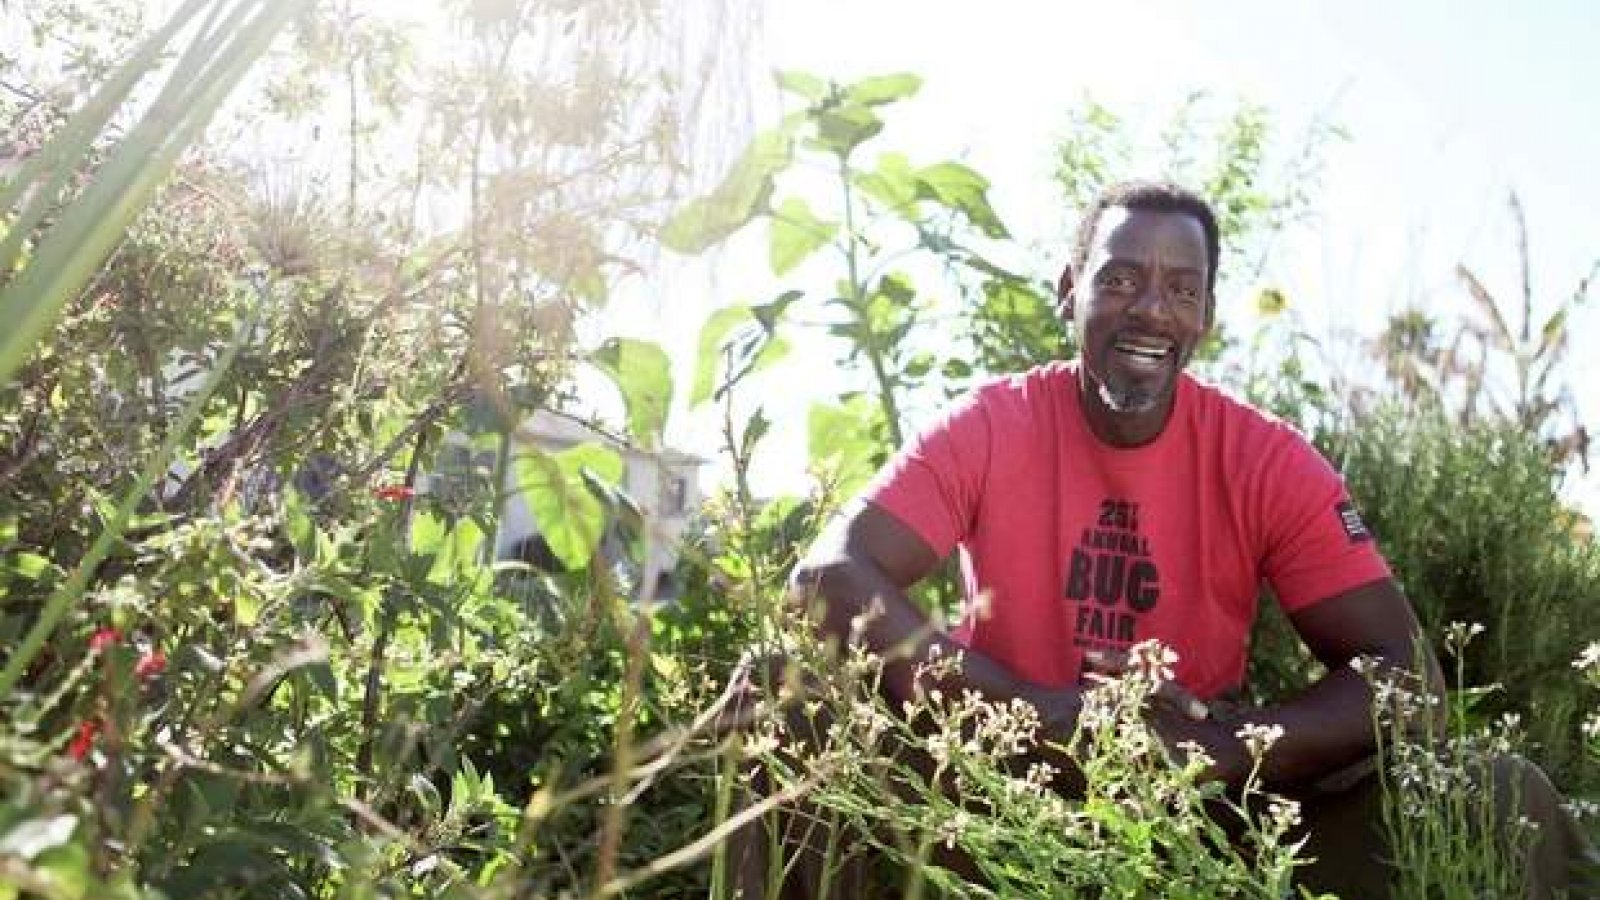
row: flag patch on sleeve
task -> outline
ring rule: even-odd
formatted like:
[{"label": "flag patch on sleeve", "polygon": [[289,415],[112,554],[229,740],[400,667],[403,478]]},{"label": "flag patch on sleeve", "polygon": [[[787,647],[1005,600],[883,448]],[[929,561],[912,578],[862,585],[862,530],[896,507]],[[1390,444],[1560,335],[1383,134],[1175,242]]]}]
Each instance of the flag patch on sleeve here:
[{"label": "flag patch on sleeve", "polygon": [[1360,543],[1372,540],[1372,535],[1352,502],[1348,500],[1343,500],[1336,505],[1335,509],[1341,524],[1351,543]]}]

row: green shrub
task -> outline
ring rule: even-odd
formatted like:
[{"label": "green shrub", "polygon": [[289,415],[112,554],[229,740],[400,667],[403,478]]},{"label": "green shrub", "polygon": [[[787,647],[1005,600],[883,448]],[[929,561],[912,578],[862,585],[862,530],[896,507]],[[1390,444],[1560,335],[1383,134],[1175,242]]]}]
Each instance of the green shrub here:
[{"label": "green shrub", "polygon": [[1443,659],[1452,665],[1440,636],[1452,620],[1485,625],[1486,636],[1466,649],[1465,685],[1497,686],[1477,703],[1475,713],[1486,721],[1508,711],[1521,712],[1536,756],[1557,782],[1573,789],[1586,788],[1579,725],[1587,706],[1569,663],[1599,631],[1591,616],[1600,597],[1600,546],[1575,532],[1576,516],[1557,495],[1557,469],[1537,439],[1512,426],[1481,424],[1462,426],[1434,411],[1394,407],[1346,423],[1321,435],[1322,449],[1343,472],[1352,494]]}]

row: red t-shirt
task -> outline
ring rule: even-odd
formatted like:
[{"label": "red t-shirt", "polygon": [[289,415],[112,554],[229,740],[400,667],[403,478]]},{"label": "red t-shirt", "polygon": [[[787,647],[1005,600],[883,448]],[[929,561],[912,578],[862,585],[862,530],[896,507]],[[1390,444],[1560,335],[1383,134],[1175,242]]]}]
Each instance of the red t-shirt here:
[{"label": "red t-shirt", "polygon": [[1080,409],[1077,365],[1055,363],[982,386],[898,454],[866,491],[866,498],[917,532],[942,557],[959,545],[967,597],[987,596],[987,604],[971,604],[953,636],[1032,682],[1058,687],[1079,681],[1085,648],[1120,649],[1156,637],[1177,652],[1176,681],[1204,699],[1240,686],[1259,588],[1264,579],[1289,613],[1389,575],[1337,474],[1294,428],[1184,374],[1180,379],[1171,420],[1155,441],[1132,450],[1105,445],[1091,433]]}]

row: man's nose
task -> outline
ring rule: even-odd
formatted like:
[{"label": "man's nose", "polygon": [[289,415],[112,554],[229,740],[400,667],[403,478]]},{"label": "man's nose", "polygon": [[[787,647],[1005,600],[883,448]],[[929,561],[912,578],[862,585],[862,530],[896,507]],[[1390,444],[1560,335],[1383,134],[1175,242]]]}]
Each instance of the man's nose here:
[{"label": "man's nose", "polygon": [[1170,312],[1165,299],[1158,285],[1147,283],[1137,293],[1133,302],[1128,309],[1129,313],[1140,318],[1156,321],[1164,321]]}]

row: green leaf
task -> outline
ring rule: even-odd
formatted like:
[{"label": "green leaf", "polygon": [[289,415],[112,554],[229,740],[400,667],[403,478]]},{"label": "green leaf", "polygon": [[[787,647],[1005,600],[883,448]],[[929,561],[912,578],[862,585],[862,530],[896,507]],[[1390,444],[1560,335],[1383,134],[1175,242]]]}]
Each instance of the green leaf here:
[{"label": "green leaf", "polygon": [[63,900],[81,900],[88,897],[93,881],[88,850],[80,844],[67,844],[52,848],[40,854],[35,863],[37,873],[43,876],[52,889],[49,896]]},{"label": "green leaf", "polygon": [[821,110],[814,115],[817,131],[816,147],[836,154],[841,157],[847,157],[854,149],[880,132],[883,127],[883,122],[870,107],[858,104],[848,104]]},{"label": "green leaf", "polygon": [[783,90],[799,96],[812,103],[819,103],[829,95],[830,87],[827,81],[817,76],[802,71],[778,71],[776,78],[778,86]]},{"label": "green leaf", "polygon": [[880,407],[867,397],[857,396],[840,405],[814,404],[811,409],[808,422],[809,454],[812,464],[834,483],[839,494],[845,496],[853,495],[866,483],[887,455],[886,428]]},{"label": "green leaf", "polygon": [[719,242],[740,229],[762,210],[773,190],[773,178],[790,164],[792,157],[792,139],[784,131],[766,131],[757,136],[721,184],[708,195],[691,201],[662,227],[660,238],[664,246],[681,253],[699,253]]},{"label": "green leaf", "polygon": [[306,500],[300,491],[291,487],[284,494],[284,526],[291,543],[300,559],[310,562],[316,558],[316,528],[308,512]]},{"label": "green leaf", "polygon": [[514,455],[513,464],[518,486],[515,494],[527,503],[530,514],[551,550],[568,570],[579,570],[586,567],[598,547],[606,525],[604,504],[585,486],[583,474],[586,470],[609,484],[620,483],[625,465],[618,454],[597,444],[585,444],[552,455],[531,447],[521,449]]},{"label": "green leaf", "polygon": [[913,219],[919,194],[917,176],[904,155],[899,153],[885,153],[880,156],[875,170],[854,175],[853,183],[864,192],[883,203],[889,210]]},{"label": "green leaf", "polygon": [[413,553],[423,556],[433,555],[440,552],[446,532],[445,522],[429,510],[419,508],[414,510],[411,519],[410,527],[411,549]]},{"label": "green leaf", "polygon": [[[697,406],[716,395],[719,390],[775,363],[787,354],[789,345],[776,331],[784,313],[791,304],[803,296],[801,291],[787,291],[771,302],[752,307],[741,304],[724,308],[713,313],[702,327],[699,340],[694,384],[690,399],[691,407]],[[717,371],[725,364],[727,369],[720,384],[716,380]]]},{"label": "green leaf", "polygon": [[987,179],[969,167],[956,162],[943,162],[926,167],[917,172],[917,180],[922,188],[921,196],[935,201],[949,209],[961,213],[987,236],[993,238],[1005,238],[1009,234],[988,202],[987,192],[990,185]]},{"label": "green leaf", "polygon": [[670,359],[660,346],[652,342],[626,338],[611,338],[591,358],[595,365],[612,379],[621,393],[625,405],[629,432],[633,439],[646,449],[659,447],[669,410],[673,391]]},{"label": "green leaf", "polygon": [[700,331],[694,381],[689,399],[690,407],[695,407],[711,398],[715,386],[714,379],[724,353],[724,344],[729,332],[742,323],[753,320],[750,308],[742,303],[716,310],[707,318]]},{"label": "green leaf", "polygon": [[237,624],[244,627],[251,627],[257,623],[262,605],[261,600],[252,590],[239,590],[232,593],[234,619]]},{"label": "green leaf", "polygon": [[20,552],[10,556],[7,560],[6,566],[11,571],[21,577],[32,581],[36,581],[52,568],[52,563],[46,558],[38,554],[30,552]]},{"label": "green leaf", "polygon": [[447,539],[442,542],[427,576],[428,581],[443,586],[454,584],[460,581],[471,582],[480,570],[480,556],[485,539],[485,534],[481,526],[472,518],[462,518],[450,529]]},{"label": "green leaf", "polygon": [[923,83],[922,77],[909,73],[900,73],[890,75],[869,77],[845,88],[845,96],[850,102],[871,106],[882,105],[912,96],[919,90]]},{"label": "green leaf", "polygon": [[817,217],[802,198],[792,197],[785,200],[772,214],[771,231],[770,262],[774,274],[781,276],[785,275],[812,253],[829,242],[838,231],[838,224],[824,221]]},{"label": "green leaf", "polygon": [[597,443],[589,443],[570,448],[553,455],[563,471],[576,481],[581,481],[584,472],[588,472],[605,484],[614,487],[621,486],[626,469],[622,456],[613,450]]}]

